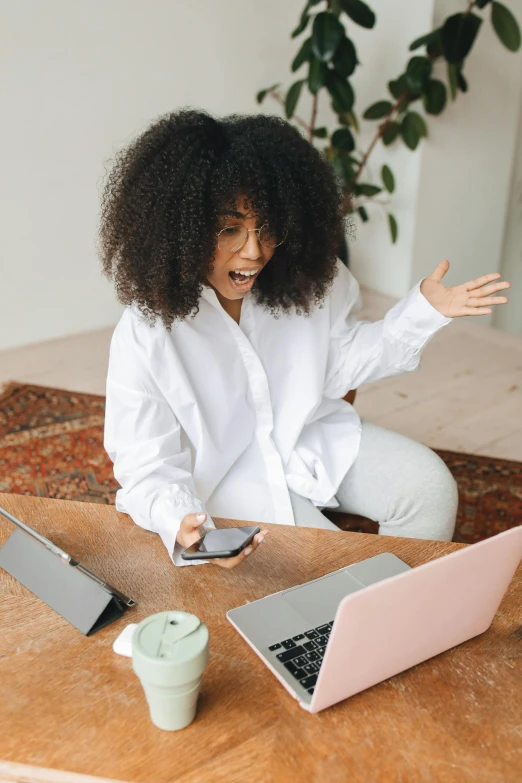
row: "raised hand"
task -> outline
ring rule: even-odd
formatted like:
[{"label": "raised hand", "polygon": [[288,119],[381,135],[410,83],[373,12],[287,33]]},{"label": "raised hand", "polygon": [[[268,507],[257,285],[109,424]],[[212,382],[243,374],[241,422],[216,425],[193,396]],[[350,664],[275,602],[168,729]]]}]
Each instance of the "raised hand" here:
[{"label": "raised hand", "polygon": [[507,303],[508,299],[504,296],[492,296],[497,292],[510,287],[510,283],[506,281],[492,283],[500,277],[501,273],[491,273],[454,287],[446,287],[441,281],[448,270],[450,265],[447,260],[442,260],[434,271],[422,281],[420,288],[421,292],[434,308],[448,318],[475,315],[483,315],[492,313],[491,305]]}]

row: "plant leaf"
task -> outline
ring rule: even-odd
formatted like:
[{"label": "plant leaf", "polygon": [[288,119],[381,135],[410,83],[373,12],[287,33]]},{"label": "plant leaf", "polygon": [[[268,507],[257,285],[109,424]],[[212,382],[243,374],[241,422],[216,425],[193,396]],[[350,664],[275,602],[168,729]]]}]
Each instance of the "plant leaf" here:
[{"label": "plant leaf", "polygon": [[297,103],[299,99],[302,87],[305,81],[304,78],[293,83],[289,89],[286,96],[285,103],[285,112],[287,119],[291,119],[294,113]]},{"label": "plant leaf", "polygon": [[339,153],[340,159],[342,163],[344,173],[345,181],[348,183],[352,183],[354,176],[354,164],[352,159],[348,151],[344,150],[340,150]]},{"label": "plant leaf", "polygon": [[352,134],[348,128],[340,128],[333,133],[331,139],[332,147],[350,152],[354,150],[355,146],[355,142]]},{"label": "plant leaf", "polygon": [[456,64],[452,63],[447,63],[448,81],[449,81],[451,97],[453,101],[456,99],[457,91],[457,68]]},{"label": "plant leaf", "polygon": [[509,9],[499,2],[492,2],[491,19],[492,24],[497,35],[506,48],[512,51],[518,51],[521,43],[521,34],[517,21]]},{"label": "plant leaf", "polygon": [[291,38],[294,38],[304,31],[309,21],[310,17],[308,12],[310,5],[308,1],[301,15],[298,25],[291,34]]},{"label": "plant leaf", "polygon": [[312,29],[312,50],[318,60],[325,62],[332,58],[344,34],[344,27],[333,13],[327,12],[321,12],[315,16]]},{"label": "plant leaf", "polygon": [[424,137],[428,137],[427,127],[424,119],[421,115],[414,111],[409,112],[410,122],[412,122],[416,128],[419,136]]},{"label": "plant leaf", "polygon": [[311,93],[315,95],[324,84],[326,73],[326,68],[324,63],[320,61],[314,56],[313,56],[309,63],[308,84]]},{"label": "plant leaf", "polygon": [[291,69],[294,73],[302,64],[310,59],[312,55],[311,41],[311,37],[308,37],[303,43],[292,63]]},{"label": "plant leaf", "polygon": [[381,178],[386,189],[390,193],[394,192],[395,184],[394,177],[392,171],[386,164],[382,166],[381,173]]},{"label": "plant leaf", "polygon": [[348,113],[349,119],[350,119],[350,123],[349,123],[355,130],[358,134],[360,131],[359,123],[357,117],[357,116],[353,110],[352,111]]},{"label": "plant leaf", "polygon": [[475,0],[475,2],[476,6],[480,9],[484,8],[491,0]]},{"label": "plant leaf", "polygon": [[341,6],[344,12],[356,23],[363,27],[370,29],[374,27],[376,18],[375,13],[361,0],[341,0]]},{"label": "plant leaf", "polygon": [[360,130],[358,122],[357,117],[353,110],[349,112],[343,111],[337,112],[338,116],[338,123],[347,127],[353,127],[358,134]]},{"label": "plant leaf", "polygon": [[393,109],[391,102],[387,101],[379,101],[369,106],[363,114],[363,118],[368,120],[379,119],[387,115]]},{"label": "plant leaf", "polygon": [[398,227],[397,222],[394,216],[390,213],[388,213],[388,220],[392,243],[396,243],[398,235]]},{"label": "plant leaf", "polygon": [[409,60],[406,72],[404,75],[404,81],[407,88],[413,92],[421,92],[431,74],[432,68],[432,61],[426,57],[414,56]]},{"label": "plant leaf", "polygon": [[266,88],[258,92],[256,96],[257,103],[261,103],[264,99],[268,93],[280,86],[280,83],[277,83],[268,88]]},{"label": "plant leaf", "polygon": [[412,102],[418,98],[420,94],[413,94],[409,92],[403,96],[398,102],[396,107],[398,115],[405,112],[410,102]]},{"label": "plant leaf", "polygon": [[421,136],[414,118],[412,118],[412,113],[408,113],[403,118],[401,124],[401,135],[404,142],[411,150],[415,150],[420,140]]},{"label": "plant leaf", "polygon": [[382,188],[368,183],[363,183],[361,184],[356,184],[355,188],[357,195],[363,195],[368,197],[372,197],[383,191]]},{"label": "plant leaf", "polygon": [[332,70],[328,70],[325,81],[326,86],[334,102],[335,110],[338,114],[340,111],[347,112],[352,111],[355,96],[350,82],[344,79]]},{"label": "plant leaf", "polygon": [[346,182],[346,178],[345,171],[341,158],[337,153],[332,157],[330,157],[329,162],[333,169],[336,176],[342,183]]},{"label": "plant leaf", "polygon": [[422,96],[425,110],[430,114],[437,115],[441,113],[445,107],[446,103],[446,87],[441,81],[434,79],[429,79]]},{"label": "plant leaf", "polygon": [[440,33],[439,29],[433,31],[414,40],[409,46],[409,50],[412,51],[418,48],[423,45],[432,43],[438,41]]},{"label": "plant leaf", "polygon": [[398,79],[389,81],[388,84],[388,88],[393,97],[397,99],[401,96],[404,91],[408,89],[405,80],[405,76],[401,75]]},{"label": "plant leaf", "polygon": [[327,138],[328,134],[327,128],[323,126],[322,127],[316,128],[313,131],[313,136],[320,138]]},{"label": "plant leaf", "polygon": [[461,71],[460,73],[460,70],[457,74],[457,81],[459,89],[463,92],[467,92],[468,90],[468,86],[467,81]]},{"label": "plant leaf", "polygon": [[348,37],[343,36],[334,54],[332,62],[334,68],[340,76],[346,78],[352,75],[358,62],[355,47],[352,41]]},{"label": "plant leaf", "polygon": [[442,49],[440,39],[440,30],[439,32],[439,36],[436,40],[429,43],[426,48],[427,54],[430,58],[435,59],[442,55]]},{"label": "plant leaf", "polygon": [[388,146],[395,140],[400,130],[400,126],[397,122],[393,121],[389,121],[386,125],[381,137],[384,144]]},{"label": "plant leaf", "polygon": [[457,13],[447,18],[441,30],[441,42],[444,56],[449,63],[457,63],[463,60],[469,53],[472,47],[480,27],[482,23],[482,19],[473,13]]},{"label": "plant leaf", "polygon": [[363,222],[367,222],[369,219],[368,214],[366,210],[363,206],[359,206],[357,210]]}]

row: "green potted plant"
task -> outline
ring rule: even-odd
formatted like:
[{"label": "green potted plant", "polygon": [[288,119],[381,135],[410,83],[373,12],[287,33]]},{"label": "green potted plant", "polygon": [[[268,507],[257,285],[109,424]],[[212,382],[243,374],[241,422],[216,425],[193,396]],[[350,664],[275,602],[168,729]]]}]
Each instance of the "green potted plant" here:
[{"label": "green potted plant", "polygon": [[[466,60],[477,38],[483,22],[483,16],[487,14],[500,41],[509,51],[516,52],[520,49],[521,35],[517,20],[506,6],[495,0],[470,0],[466,11],[450,15],[440,26],[413,41],[409,48],[414,53],[407,61],[404,71],[387,82],[388,95],[369,106],[362,113],[362,118],[378,122],[373,138],[365,151],[357,145],[360,128],[351,78],[359,64],[356,48],[343,23],[346,19],[365,28],[374,28],[377,16],[363,0],[307,0],[298,24],[291,34],[292,39],[306,34],[291,64],[291,70],[301,76],[282,92],[278,83],[257,92],[258,104],[269,95],[283,106],[287,119],[292,120],[306,133],[310,141],[318,144],[340,181],[344,197],[344,215],[357,215],[366,222],[370,214],[364,205],[384,191],[391,195],[395,189],[395,175],[386,163],[381,168],[381,180],[378,184],[364,180],[365,167],[370,156],[379,142],[386,146],[402,142],[412,151],[428,133],[426,115],[440,115],[447,105],[449,95],[454,102],[460,92],[467,92],[469,87],[464,71]],[[327,94],[337,118],[337,128],[316,127],[318,101],[321,93]],[[312,94],[311,118],[307,123],[295,112],[304,88]],[[394,214],[387,209],[391,242],[397,242],[398,224]],[[441,60],[446,64],[446,83],[432,75],[434,63]],[[338,254],[348,264],[348,248],[345,240]],[[424,114],[417,111],[422,104]]]}]

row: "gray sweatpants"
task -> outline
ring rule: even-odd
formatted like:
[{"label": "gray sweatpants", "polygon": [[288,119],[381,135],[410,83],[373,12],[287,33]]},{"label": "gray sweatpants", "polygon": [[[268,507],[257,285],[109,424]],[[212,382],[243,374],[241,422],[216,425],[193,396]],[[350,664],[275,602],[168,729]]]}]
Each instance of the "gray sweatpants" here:
[{"label": "gray sweatpants", "polygon": [[[451,541],[455,525],[458,502],[458,494],[456,482],[445,464],[437,454],[426,446],[407,437],[363,420],[360,450],[354,463],[348,471],[335,496],[341,505],[334,511],[342,511],[363,516],[379,523],[379,533],[383,535],[447,541]],[[301,526],[339,530],[311,501],[290,491],[296,525]]]}]

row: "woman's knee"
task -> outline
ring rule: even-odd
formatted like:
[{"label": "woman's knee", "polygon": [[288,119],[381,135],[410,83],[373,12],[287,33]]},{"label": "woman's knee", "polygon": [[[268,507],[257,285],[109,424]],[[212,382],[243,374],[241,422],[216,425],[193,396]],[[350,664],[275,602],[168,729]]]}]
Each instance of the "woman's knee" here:
[{"label": "woman's knee", "polygon": [[435,501],[443,505],[456,512],[458,504],[458,488],[456,480],[441,457],[428,447],[425,447],[425,469],[424,482],[429,484],[431,490],[430,494]]},{"label": "woman's knee", "polygon": [[415,475],[411,476],[410,493],[410,499],[418,516],[420,524],[425,526],[427,537],[437,540],[444,540],[449,541],[453,538],[459,499],[457,483],[443,460],[432,450],[426,446],[422,446],[415,464]]},{"label": "woman's knee", "polygon": [[456,482],[442,459],[430,448],[415,440],[363,420],[363,435],[358,457],[339,488],[337,495],[343,510],[369,517],[380,524],[380,534],[439,540],[451,540],[454,531],[458,502],[458,492]]}]

